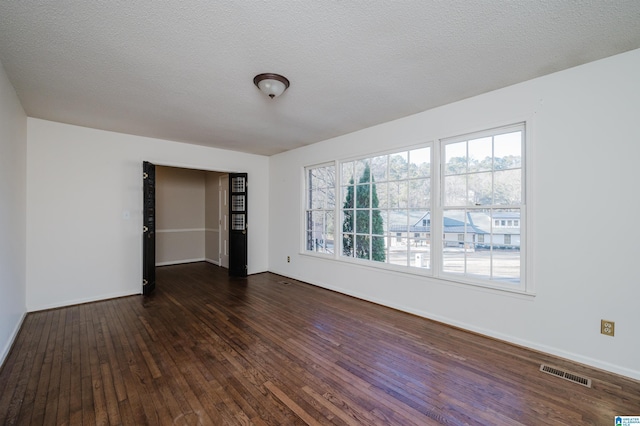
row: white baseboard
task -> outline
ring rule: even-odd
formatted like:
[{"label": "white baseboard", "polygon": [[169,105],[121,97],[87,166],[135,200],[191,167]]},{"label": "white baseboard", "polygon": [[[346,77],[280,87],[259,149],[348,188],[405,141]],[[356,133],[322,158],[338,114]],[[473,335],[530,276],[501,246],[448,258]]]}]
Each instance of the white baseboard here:
[{"label": "white baseboard", "polygon": [[215,260],[207,258],[204,260],[208,263],[214,264],[215,265],[220,266],[220,262],[217,260]]},{"label": "white baseboard", "polygon": [[170,261],[160,262],[156,262],[155,266],[165,266],[181,264],[189,263],[202,262],[207,260],[204,258],[195,258],[193,259],[183,259]]},{"label": "white baseboard", "polygon": [[64,307],[77,305],[86,303],[97,302],[116,298],[142,294],[142,285],[141,283],[138,289],[134,289],[104,294],[94,297],[74,299],[56,303],[36,306],[27,306],[28,312],[33,312]]},{"label": "white baseboard", "polygon": [[366,294],[350,291],[340,287],[328,285],[318,282],[311,281],[307,278],[300,277],[295,274],[283,272],[270,271],[270,272],[333,291],[395,309],[428,319],[483,335],[492,338],[526,348],[564,359],[640,381],[640,370],[616,365],[607,362],[542,344],[517,337],[497,332],[474,325],[431,313],[406,307],[401,305],[390,303],[388,301],[376,298]]},{"label": "white baseboard", "polygon": [[0,367],[2,367],[16,339],[21,328],[25,318],[26,318],[27,312],[25,311],[22,315],[20,319],[15,326],[8,341],[0,354]]}]

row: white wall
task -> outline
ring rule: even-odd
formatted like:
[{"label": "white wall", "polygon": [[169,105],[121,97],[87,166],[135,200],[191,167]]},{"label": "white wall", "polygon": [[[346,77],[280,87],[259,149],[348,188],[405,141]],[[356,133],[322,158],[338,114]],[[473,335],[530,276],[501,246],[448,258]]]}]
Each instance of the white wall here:
[{"label": "white wall", "polygon": [[[640,229],[636,222],[640,209],[638,182],[638,160],[640,156],[640,49],[493,92],[278,155],[270,158],[270,271],[332,289],[631,377],[640,379],[640,270],[638,266]],[[408,274],[395,273],[302,255],[302,226],[303,166],[361,155],[511,123],[527,119],[531,129],[532,167],[529,227],[531,271],[537,294],[533,297],[481,289]],[[616,336],[612,338],[599,334],[600,319],[616,320]]]},{"label": "white wall", "polygon": [[26,208],[26,158],[27,118],[12,86],[9,81],[0,63],[0,365],[4,361],[26,312],[26,222],[25,218]]},{"label": "white wall", "polygon": [[192,145],[115,133],[29,118],[27,122],[27,309],[31,311],[141,292],[142,270],[142,160],[148,160],[156,164],[205,170],[248,172],[252,187],[248,204],[258,213],[252,215],[252,227],[249,233],[249,274],[264,272],[268,265],[268,215],[261,212],[268,212],[268,157],[247,154]]}]

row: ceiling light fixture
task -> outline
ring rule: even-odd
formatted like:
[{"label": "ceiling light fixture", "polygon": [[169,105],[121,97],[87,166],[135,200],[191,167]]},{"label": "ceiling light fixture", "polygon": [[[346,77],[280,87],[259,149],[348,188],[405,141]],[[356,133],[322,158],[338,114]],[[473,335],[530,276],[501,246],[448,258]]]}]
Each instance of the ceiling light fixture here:
[{"label": "ceiling light fixture", "polygon": [[264,73],[255,76],[253,81],[258,88],[272,99],[281,95],[290,85],[289,80],[285,77],[278,74],[270,73]]}]

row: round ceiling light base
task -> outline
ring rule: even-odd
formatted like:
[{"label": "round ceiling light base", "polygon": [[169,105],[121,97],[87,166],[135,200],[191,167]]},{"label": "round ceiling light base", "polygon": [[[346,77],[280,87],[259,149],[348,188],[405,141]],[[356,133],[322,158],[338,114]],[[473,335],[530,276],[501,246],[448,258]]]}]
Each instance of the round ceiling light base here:
[{"label": "round ceiling light base", "polygon": [[256,86],[264,93],[272,99],[277,97],[281,95],[290,85],[289,80],[285,77],[281,75],[272,73],[263,73],[255,76],[253,81]]}]

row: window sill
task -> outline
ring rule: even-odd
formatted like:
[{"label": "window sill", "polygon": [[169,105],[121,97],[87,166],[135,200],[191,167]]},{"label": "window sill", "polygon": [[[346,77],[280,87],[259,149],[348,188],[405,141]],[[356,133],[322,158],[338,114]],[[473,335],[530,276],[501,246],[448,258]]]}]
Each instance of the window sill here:
[{"label": "window sill", "polygon": [[520,287],[516,289],[472,280],[457,279],[455,276],[447,275],[436,276],[431,269],[410,268],[401,266],[395,267],[387,263],[374,264],[368,261],[362,261],[355,259],[344,258],[336,259],[335,255],[309,252],[301,252],[300,255],[307,257],[324,261],[335,262],[369,270],[373,270],[405,277],[409,275],[428,279],[437,284],[444,285],[450,285],[479,291],[525,298],[534,298],[537,294],[533,291],[522,290]]}]

